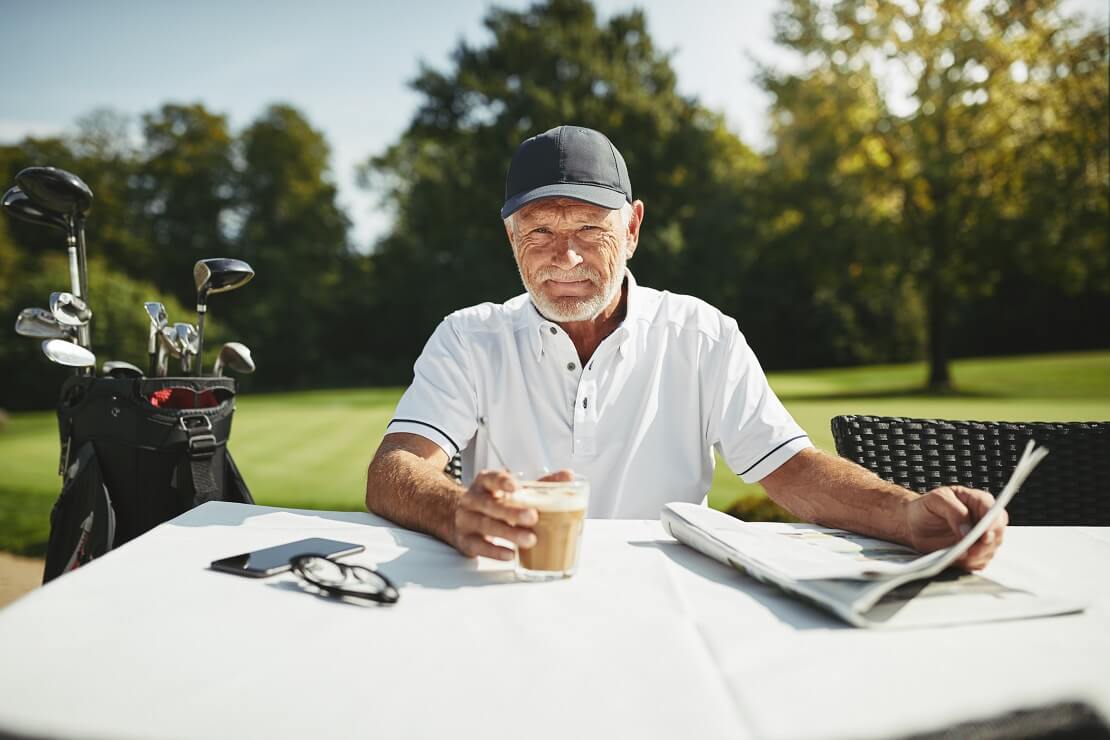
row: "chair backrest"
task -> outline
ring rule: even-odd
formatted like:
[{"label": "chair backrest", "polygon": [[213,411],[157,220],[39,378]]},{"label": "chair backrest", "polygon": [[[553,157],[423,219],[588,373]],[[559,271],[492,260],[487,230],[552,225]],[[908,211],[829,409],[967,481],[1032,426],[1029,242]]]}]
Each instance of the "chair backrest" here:
[{"label": "chair backrest", "polygon": [[1110,422],[981,422],[866,416],[840,416],[832,418],[832,431],[838,453],[890,481],[921,493],[950,483],[1000,492],[1029,439],[1048,449],[1050,453],[1032,474],[1007,508],[1013,525],[1042,525],[1110,526]]}]

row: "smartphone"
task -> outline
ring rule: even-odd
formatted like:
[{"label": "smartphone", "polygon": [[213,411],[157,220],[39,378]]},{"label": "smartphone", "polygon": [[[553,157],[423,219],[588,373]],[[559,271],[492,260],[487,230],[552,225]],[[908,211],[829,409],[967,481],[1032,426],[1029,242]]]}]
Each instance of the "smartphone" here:
[{"label": "smartphone", "polygon": [[249,577],[265,577],[290,570],[290,560],[299,555],[318,555],[324,557],[336,557],[364,551],[363,545],[321,538],[308,538],[289,543],[216,560],[209,565],[212,569]]}]

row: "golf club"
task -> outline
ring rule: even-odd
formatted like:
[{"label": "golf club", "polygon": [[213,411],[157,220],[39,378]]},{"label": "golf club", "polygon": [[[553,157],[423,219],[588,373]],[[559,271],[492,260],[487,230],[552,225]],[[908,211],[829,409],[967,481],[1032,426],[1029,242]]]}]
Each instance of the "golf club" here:
[{"label": "golf club", "polygon": [[[66,216],[51,212],[41,207],[17,185],[7,191],[3,197],[2,206],[7,213],[18,220],[61,230],[66,233],[71,289],[73,295],[84,297],[81,287],[80,271],[76,237],[72,219]],[[90,347],[88,327],[79,327],[78,340],[83,346]]]},{"label": "golf club", "polygon": [[241,374],[249,374],[254,372],[255,366],[250,349],[244,344],[237,342],[229,342],[222,346],[213,368],[213,375],[217,377],[223,376],[224,367]]},{"label": "golf club", "polygon": [[192,363],[192,358],[196,356],[198,345],[198,332],[192,325],[182,322],[178,322],[173,325],[177,347],[180,353],[182,374],[186,376],[191,375]]},{"label": "golf club", "polygon": [[13,186],[4,193],[2,204],[5,211],[14,218],[25,222],[57,229],[68,233],[70,229],[69,221],[65,216],[45,210],[39,206],[18,186]]},{"label": "golf club", "polygon": [[254,276],[254,271],[246,261],[229,258],[211,258],[199,260],[194,266],[194,280],[197,291],[198,334],[197,347],[198,366],[197,373],[201,372],[204,331],[207,299],[209,295],[230,291],[242,286]]},{"label": "golf club", "polygon": [[67,292],[54,292],[50,295],[49,302],[50,312],[60,325],[77,327],[85,326],[93,315],[84,300]]},{"label": "golf club", "polygon": [[88,299],[87,255],[85,246],[84,231],[85,216],[91,205],[93,198],[92,191],[84,181],[75,174],[53,167],[27,167],[16,175],[16,183],[36,203],[44,209],[69,216],[75,228],[79,255],[80,297]]},{"label": "golf club", "polygon": [[81,369],[95,366],[96,359],[94,354],[86,348],[62,339],[47,339],[42,342],[42,350],[46,357],[56,364]]},{"label": "golf club", "polygon": [[139,378],[143,377],[141,369],[131,363],[124,361],[107,361],[102,366],[102,375],[115,378]]},{"label": "golf club", "polygon": [[34,338],[47,339],[52,338],[73,340],[77,334],[73,328],[59,324],[50,311],[37,307],[29,307],[21,310],[17,317],[15,328],[16,333],[22,336]]},{"label": "golf club", "polygon": [[144,307],[150,320],[150,328],[148,340],[148,352],[149,358],[148,375],[153,378],[157,372],[158,348],[158,336],[161,331],[168,323],[168,318],[164,305],[159,302],[145,302]]},{"label": "golf club", "polygon": [[177,345],[175,328],[171,326],[165,326],[158,333],[157,368],[156,377],[165,377],[167,374],[169,357],[180,358],[181,354]]}]

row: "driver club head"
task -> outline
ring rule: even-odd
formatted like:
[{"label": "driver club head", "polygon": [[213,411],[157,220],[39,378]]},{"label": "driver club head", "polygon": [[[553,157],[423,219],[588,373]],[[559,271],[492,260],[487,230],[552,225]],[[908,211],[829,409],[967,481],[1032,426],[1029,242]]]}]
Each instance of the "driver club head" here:
[{"label": "driver club head", "polygon": [[28,223],[45,226],[70,233],[70,222],[66,216],[46,210],[37,204],[18,186],[13,186],[6,191],[2,200],[2,207],[5,212],[15,219]]},{"label": "driver club head", "polygon": [[70,367],[81,368],[94,367],[96,360],[95,355],[89,350],[77,344],[61,339],[47,339],[42,342],[42,350],[48,359],[57,364]]},{"label": "driver club head", "polygon": [[223,370],[226,368],[241,374],[249,374],[255,372],[255,365],[249,348],[244,344],[237,342],[228,342],[222,346],[213,368],[213,375],[218,377],[223,375]]},{"label": "driver club head", "polygon": [[255,273],[249,264],[242,260],[231,258],[210,258],[197,261],[194,266],[194,281],[198,295],[198,305],[205,305],[207,295],[231,291],[240,287],[251,280]]},{"label": "driver club head", "polygon": [[142,370],[130,362],[113,360],[105,362],[102,366],[102,375],[107,377],[118,378],[143,378]]},{"label": "driver club head", "polygon": [[25,337],[45,339],[61,339],[72,340],[76,335],[75,328],[59,324],[57,320],[49,310],[37,307],[29,307],[21,310],[16,319],[15,328],[16,333]]},{"label": "driver club head", "polygon": [[86,325],[92,316],[92,312],[84,300],[68,292],[54,292],[50,295],[49,302],[50,311],[59,324],[77,327]]},{"label": "driver club head", "polygon": [[59,214],[82,215],[89,211],[93,198],[92,191],[82,179],[73,173],[54,167],[33,166],[23,169],[16,176],[16,182],[33,201],[45,209]]}]

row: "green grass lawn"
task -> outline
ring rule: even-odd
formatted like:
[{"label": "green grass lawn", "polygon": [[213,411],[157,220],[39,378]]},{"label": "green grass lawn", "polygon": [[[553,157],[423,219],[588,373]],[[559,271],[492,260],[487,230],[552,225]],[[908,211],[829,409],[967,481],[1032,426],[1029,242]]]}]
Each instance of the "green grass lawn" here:
[{"label": "green grass lawn", "polygon": [[[771,374],[771,384],[818,446],[834,450],[828,421],[835,415],[853,413],[981,420],[1110,420],[1110,351],[1072,354],[956,361],[953,371],[958,393],[934,397],[921,392],[926,372],[923,364],[887,366]],[[381,438],[401,389],[365,389],[304,392],[240,397],[230,446],[258,504],[341,510],[361,510],[366,464]],[[61,481],[56,474],[58,441],[53,413],[15,413],[0,434],[0,549],[33,555],[44,551],[50,509]],[[759,486],[746,486],[724,465],[719,463],[709,501],[717,508],[758,503],[764,497]]]}]

